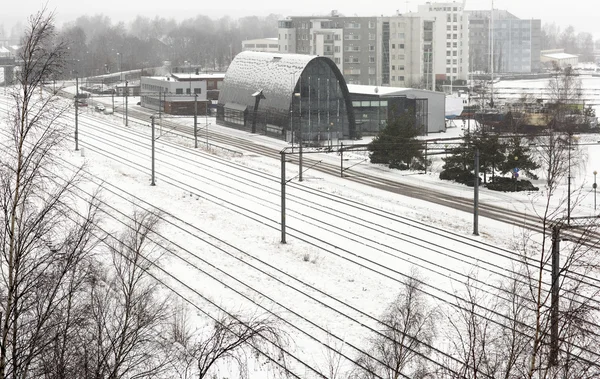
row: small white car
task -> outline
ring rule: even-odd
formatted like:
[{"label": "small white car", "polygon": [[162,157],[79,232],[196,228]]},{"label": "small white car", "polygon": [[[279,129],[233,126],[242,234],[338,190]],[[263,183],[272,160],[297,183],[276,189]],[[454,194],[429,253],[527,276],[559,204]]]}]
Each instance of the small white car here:
[{"label": "small white car", "polygon": [[99,112],[103,112],[105,110],[105,106],[101,104],[96,104],[95,106],[95,110]]}]

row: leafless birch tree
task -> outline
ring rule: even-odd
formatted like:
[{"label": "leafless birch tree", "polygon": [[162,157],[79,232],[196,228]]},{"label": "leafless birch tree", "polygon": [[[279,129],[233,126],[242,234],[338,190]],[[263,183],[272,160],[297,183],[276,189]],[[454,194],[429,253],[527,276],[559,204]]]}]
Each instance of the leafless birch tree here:
[{"label": "leafless birch tree", "polygon": [[94,235],[99,203],[93,196],[84,207],[70,195],[81,178],[79,171],[71,174],[56,168],[56,155],[68,135],[58,119],[67,108],[58,106],[53,96],[42,93],[43,80],[62,69],[66,45],[56,41],[52,14],[44,9],[30,18],[18,57],[22,64],[17,73],[17,83],[11,90],[13,102],[7,119],[2,125],[0,155],[0,224],[1,281],[0,286],[0,378],[25,378],[39,376],[44,370],[45,363],[42,358],[76,321],[71,315],[71,299],[84,283],[91,252],[96,242]]}]

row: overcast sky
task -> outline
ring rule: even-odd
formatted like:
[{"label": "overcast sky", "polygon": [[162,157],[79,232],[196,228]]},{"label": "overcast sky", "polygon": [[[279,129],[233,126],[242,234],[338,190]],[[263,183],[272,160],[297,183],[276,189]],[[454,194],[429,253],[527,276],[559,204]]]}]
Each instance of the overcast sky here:
[{"label": "overcast sky", "polygon": [[[158,16],[180,20],[202,14],[215,19],[226,15],[236,18],[250,15],[265,16],[271,13],[283,15],[315,15],[328,13],[334,9],[346,16],[390,15],[397,12],[417,11],[417,4],[424,4],[426,0],[396,1],[381,1],[335,0],[325,2],[321,0],[284,1],[280,0],[239,0],[217,1],[181,0],[173,1],[122,0],[47,0],[48,7],[56,11],[59,24],[72,20],[83,14],[92,15],[102,13],[108,16],[114,21],[129,21],[139,14],[148,17]],[[577,32],[584,31],[594,34],[595,38],[600,38],[600,24],[597,20],[600,9],[600,4],[593,0],[572,0],[567,2],[556,0],[494,0],[494,8],[507,10],[521,18],[538,18],[542,20],[542,24],[554,22],[563,27],[573,25]],[[6,32],[10,33],[10,27],[17,21],[25,21],[28,15],[41,8],[46,1],[36,0],[3,0],[0,15],[0,24],[4,24]],[[466,9],[490,9],[492,0],[467,0]]]}]

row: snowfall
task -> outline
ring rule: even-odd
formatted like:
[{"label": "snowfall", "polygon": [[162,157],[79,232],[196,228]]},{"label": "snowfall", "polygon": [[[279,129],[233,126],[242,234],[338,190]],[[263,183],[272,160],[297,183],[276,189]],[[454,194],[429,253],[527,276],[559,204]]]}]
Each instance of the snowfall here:
[{"label": "snowfall", "polygon": [[[517,226],[479,217],[479,236],[473,236],[473,214],[360,185],[341,177],[325,174],[305,166],[304,181],[298,181],[298,165],[286,165],[286,243],[281,243],[281,168],[279,160],[265,157],[205,138],[205,130],[281,150],[290,145],[285,142],[216,125],[214,118],[201,118],[199,147],[195,148],[191,136],[177,133],[162,125],[156,125],[155,185],[151,186],[151,138],[149,121],[130,119],[126,128],[121,112],[110,115],[94,111],[93,102],[86,108],[80,108],[78,152],[72,139],[60,155],[64,171],[83,165],[90,182],[81,186],[81,195],[87,196],[100,186],[108,215],[115,218],[102,227],[114,234],[136,207],[161,210],[165,217],[159,232],[171,251],[168,258],[154,273],[173,293],[173,297],[190,306],[195,327],[199,330],[223,313],[248,314],[268,314],[278,318],[293,340],[288,361],[296,374],[303,378],[317,377],[314,370],[325,370],[329,349],[341,350],[346,357],[355,359],[379,327],[377,319],[394,299],[412,270],[416,269],[423,280],[428,302],[435,306],[454,302],[453,293],[461,289],[468,276],[475,273],[483,290],[501,280],[516,257],[511,246],[524,232]],[[433,166],[425,173],[396,171],[366,162],[364,155],[345,153],[348,176],[373,175],[412,185],[420,189],[473,199],[473,188],[440,180],[441,156],[433,156]],[[578,142],[584,154],[580,167],[573,172],[572,190],[580,193],[572,216],[594,216],[593,171],[600,169],[600,135],[583,135]],[[541,188],[541,193],[502,193],[480,188],[480,203],[503,207],[516,215],[533,213],[543,197],[543,178],[532,182]],[[265,366],[253,365],[250,378],[271,378],[274,374]],[[460,136],[464,130],[462,122],[443,133],[427,136],[433,138]],[[221,365],[218,377],[236,378],[236,369]],[[318,160],[339,164],[338,154],[319,154]],[[560,202],[567,196],[566,178],[553,201]],[[0,89],[1,114],[6,115],[7,95]],[[72,109],[62,121],[74,126],[74,113]],[[128,101],[131,109],[141,110],[135,98]],[[193,125],[192,118],[178,118],[176,122]],[[121,99],[116,99],[116,110],[122,109]],[[94,99],[111,107],[110,100]],[[343,143],[366,143],[362,140]]]}]

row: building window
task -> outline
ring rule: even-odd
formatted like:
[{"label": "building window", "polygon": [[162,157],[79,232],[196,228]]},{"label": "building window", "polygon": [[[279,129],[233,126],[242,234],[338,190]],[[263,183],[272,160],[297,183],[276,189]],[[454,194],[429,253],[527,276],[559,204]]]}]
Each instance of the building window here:
[{"label": "building window", "polygon": [[392,49],[395,49],[395,44],[392,44]]},{"label": "building window", "polygon": [[370,28],[375,28],[376,24],[374,21],[369,21],[368,26]]},{"label": "building window", "polygon": [[370,67],[368,68],[368,72],[370,75],[374,75],[376,72],[375,73],[375,69],[374,67]]},{"label": "building window", "polygon": [[369,40],[374,40],[376,39],[376,35],[374,34],[369,34]]},{"label": "building window", "polygon": [[194,94],[201,94],[201,88],[194,88]]},{"label": "building window", "polygon": [[186,94],[191,94],[191,89],[190,88],[186,88]]},{"label": "building window", "polygon": [[374,56],[370,56],[369,59],[369,63],[375,63],[375,58]]},{"label": "building window", "polygon": [[340,51],[340,46],[334,46],[334,52],[339,53]]},{"label": "building window", "polygon": [[176,89],[176,94],[183,94],[183,89],[179,88]]},{"label": "building window", "polygon": [[391,67],[392,71],[395,71],[396,67],[395,69],[395,65],[392,65]]},{"label": "building window", "polygon": [[398,70],[400,71],[404,71],[405,67],[401,65],[402,66],[398,66]]},{"label": "building window", "polygon": [[375,45],[369,45],[369,51],[375,51]]},{"label": "building window", "polygon": [[398,80],[402,82],[405,80],[404,76],[398,76]]},{"label": "building window", "polygon": [[336,57],[335,59],[334,57],[334,61],[336,64],[340,64],[340,58]]},{"label": "building window", "polygon": [[404,49],[404,44],[399,44],[399,49]]}]

